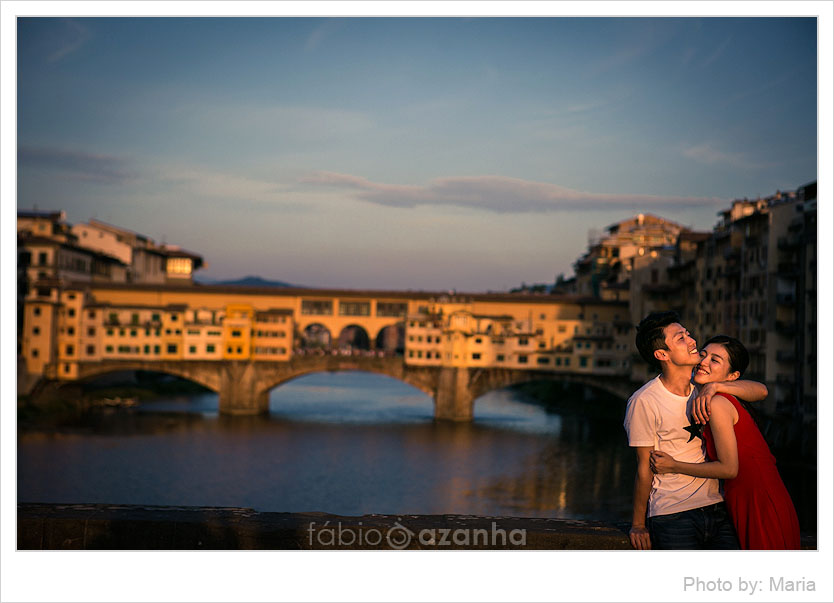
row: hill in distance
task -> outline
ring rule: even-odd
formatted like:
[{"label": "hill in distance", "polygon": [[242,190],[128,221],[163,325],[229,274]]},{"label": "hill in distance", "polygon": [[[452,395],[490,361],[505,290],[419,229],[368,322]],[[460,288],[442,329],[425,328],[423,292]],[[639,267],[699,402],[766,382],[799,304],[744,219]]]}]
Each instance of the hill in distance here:
[{"label": "hill in distance", "polygon": [[295,285],[280,281],[276,281],[264,279],[258,276],[254,276],[250,275],[236,280],[210,280],[194,279],[204,284],[217,285],[244,286],[251,287],[298,287]]}]

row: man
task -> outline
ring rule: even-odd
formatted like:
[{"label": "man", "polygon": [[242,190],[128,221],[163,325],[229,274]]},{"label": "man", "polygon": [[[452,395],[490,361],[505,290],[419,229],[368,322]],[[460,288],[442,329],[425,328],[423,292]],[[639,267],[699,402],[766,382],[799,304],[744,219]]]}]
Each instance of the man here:
[{"label": "man", "polygon": [[[650,467],[651,450],[660,450],[683,462],[705,462],[704,446],[700,434],[701,425],[695,420],[693,404],[698,395],[697,389],[691,382],[693,367],[700,362],[700,354],[695,341],[681,323],[676,312],[649,313],[637,326],[636,345],[641,356],[652,366],[660,370],[660,375],[642,386],[628,401],[624,425],[628,435],[629,445],[636,450],[638,465],[634,488],[632,526],[629,534],[632,546],[637,549],[738,549],[738,540],[724,504],[717,479],[700,478],[677,474],[653,474]],[[723,392],[751,401],[763,399],[768,394],[765,385],[750,381],[715,383],[709,394]]]}]

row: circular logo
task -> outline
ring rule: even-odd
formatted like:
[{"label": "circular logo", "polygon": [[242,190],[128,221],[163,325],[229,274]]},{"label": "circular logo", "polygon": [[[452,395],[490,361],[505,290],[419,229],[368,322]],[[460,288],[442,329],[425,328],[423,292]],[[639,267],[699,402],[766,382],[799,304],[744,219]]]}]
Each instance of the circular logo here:
[{"label": "circular logo", "polygon": [[408,548],[413,536],[413,532],[398,522],[386,532],[386,540],[391,548],[397,550],[402,550]]}]

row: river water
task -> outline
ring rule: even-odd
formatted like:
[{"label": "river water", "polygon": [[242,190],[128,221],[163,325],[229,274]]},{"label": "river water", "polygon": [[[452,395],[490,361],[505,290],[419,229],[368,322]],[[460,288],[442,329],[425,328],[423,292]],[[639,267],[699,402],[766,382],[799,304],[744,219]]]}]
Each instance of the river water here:
[{"label": "river water", "polygon": [[431,397],[394,379],[365,373],[317,373],[287,383],[271,391],[268,417],[228,417],[217,414],[217,396],[211,393],[146,400],[133,409],[110,409],[87,416],[82,424],[58,429],[21,431],[18,435],[18,502],[33,502],[248,507],[259,511],[320,512],[345,515],[382,514],[460,514],[630,521],[635,454],[628,449],[622,425],[623,403],[611,403],[588,414],[575,410],[582,405],[603,404],[590,396],[543,406],[513,389],[496,390],[476,400],[473,423],[434,422]]}]

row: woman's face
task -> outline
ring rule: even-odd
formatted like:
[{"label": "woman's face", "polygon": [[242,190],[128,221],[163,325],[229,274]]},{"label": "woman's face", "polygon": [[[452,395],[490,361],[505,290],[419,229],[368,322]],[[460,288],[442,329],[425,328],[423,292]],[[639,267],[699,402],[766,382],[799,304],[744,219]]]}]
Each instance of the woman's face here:
[{"label": "woman's face", "polygon": [[738,373],[731,370],[728,353],[725,347],[721,344],[715,343],[710,343],[701,352],[701,361],[695,368],[693,378],[696,383],[701,384],[732,380],[738,378]]}]

